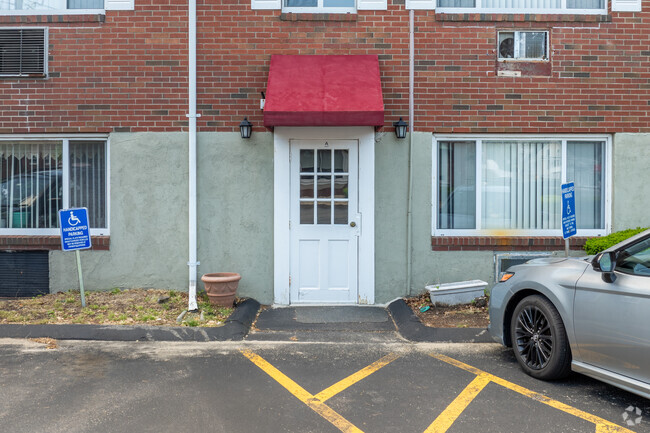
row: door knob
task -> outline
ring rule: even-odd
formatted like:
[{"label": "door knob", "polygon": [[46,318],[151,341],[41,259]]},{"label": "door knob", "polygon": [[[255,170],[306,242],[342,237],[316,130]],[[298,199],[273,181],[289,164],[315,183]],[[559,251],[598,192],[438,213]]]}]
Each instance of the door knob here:
[{"label": "door knob", "polygon": [[356,227],[356,222],[353,221],[349,223],[350,227]]}]

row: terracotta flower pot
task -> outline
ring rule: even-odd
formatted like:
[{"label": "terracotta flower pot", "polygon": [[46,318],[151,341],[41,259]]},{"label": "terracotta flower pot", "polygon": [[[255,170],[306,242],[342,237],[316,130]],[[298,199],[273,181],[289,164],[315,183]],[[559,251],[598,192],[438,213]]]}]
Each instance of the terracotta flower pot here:
[{"label": "terracotta flower pot", "polygon": [[200,278],[204,283],[206,292],[212,305],[219,306],[232,307],[234,302],[239,280],[241,279],[241,275],[237,273],[230,273],[224,272],[222,273],[211,273],[205,274]]}]

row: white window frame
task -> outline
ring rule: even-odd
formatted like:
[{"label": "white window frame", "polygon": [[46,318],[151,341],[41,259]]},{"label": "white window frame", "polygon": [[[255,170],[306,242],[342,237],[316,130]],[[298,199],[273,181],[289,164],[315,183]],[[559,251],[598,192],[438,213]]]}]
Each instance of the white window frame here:
[{"label": "white window frame", "polygon": [[283,12],[290,13],[352,13],[356,14],[357,12],[358,0],[355,3],[354,7],[323,7],[324,0],[317,0],[317,6],[313,7],[288,7],[284,6],[285,0],[281,0],[281,7]]},{"label": "white window frame", "polygon": [[603,141],[605,145],[605,162],[603,167],[605,195],[604,214],[605,223],[603,229],[578,229],[576,236],[601,236],[611,233],[612,151],[612,141],[610,135],[583,135],[561,134],[536,135],[520,134],[493,136],[475,134],[457,135],[440,135],[434,134],[432,149],[432,203],[431,207],[432,215],[432,223],[431,228],[432,236],[496,236],[495,231],[500,236],[542,236],[557,237],[563,235],[561,228],[554,230],[541,229],[537,230],[519,229],[480,229],[482,206],[482,192],[480,188],[476,188],[476,229],[437,229],[438,205],[438,141],[474,141],[476,145],[476,186],[482,178],[481,154],[483,141],[504,140],[502,141],[519,140],[562,141],[562,173],[561,182],[566,184],[567,142],[580,141]]},{"label": "white window frame", "polygon": [[[0,141],[23,141],[23,142],[48,140],[62,142],[62,160],[65,165],[63,172],[63,182],[62,187],[64,191],[63,200],[63,209],[69,208],[69,169],[68,165],[69,157],[69,141],[101,141],[105,142],[106,161],[106,216],[106,228],[90,228],[90,236],[110,236],[110,141],[108,136],[99,134],[88,134],[75,136],[58,134],[52,134],[50,135],[4,135],[0,136]],[[60,235],[60,228],[0,228],[0,236],[21,236],[26,235],[45,236]]]},{"label": "white window frame", "polygon": [[[550,32],[547,30],[539,30],[532,29],[528,30],[497,30],[497,45],[496,49],[498,57],[497,56],[498,61],[503,62],[549,62],[550,58],[550,53],[549,49],[550,41]],[[546,35],[545,58],[538,58],[516,57],[519,53],[519,47],[518,38],[525,33],[545,33]],[[510,58],[502,57],[500,55],[500,50],[499,35],[502,33],[514,33],[514,57]]]},{"label": "white window frame", "polygon": [[453,14],[476,13],[478,12],[483,13],[508,14],[565,14],[588,15],[607,15],[607,6],[608,0],[605,0],[604,8],[600,9],[567,9],[566,4],[566,0],[561,0],[561,7],[556,9],[554,8],[549,9],[547,8],[482,8],[482,0],[476,0],[476,6],[469,8],[437,7],[437,0],[434,8],[441,13]]}]

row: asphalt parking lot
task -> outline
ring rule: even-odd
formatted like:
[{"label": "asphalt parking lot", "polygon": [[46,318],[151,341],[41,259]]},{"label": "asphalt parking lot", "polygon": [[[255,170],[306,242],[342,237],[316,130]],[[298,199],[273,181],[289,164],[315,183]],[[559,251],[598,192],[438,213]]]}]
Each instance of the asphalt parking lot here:
[{"label": "asphalt parking lot", "polygon": [[0,412],[1,430],[16,432],[122,432],[145,431],[276,432],[521,432],[650,432],[650,401],[577,374],[562,382],[548,383],[534,380],[520,371],[511,353],[495,344],[461,344],[386,342],[354,343],[279,343],[259,342],[177,343],[57,342],[54,350],[29,340],[0,340],[0,387],[3,396]]}]

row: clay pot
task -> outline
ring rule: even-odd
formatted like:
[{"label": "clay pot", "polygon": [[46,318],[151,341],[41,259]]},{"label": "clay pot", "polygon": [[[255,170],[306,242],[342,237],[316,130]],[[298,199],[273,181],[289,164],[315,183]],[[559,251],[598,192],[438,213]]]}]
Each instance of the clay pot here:
[{"label": "clay pot", "polygon": [[211,304],[217,306],[232,307],[234,302],[239,280],[241,279],[241,274],[235,273],[221,272],[223,273],[211,273],[205,274],[200,278],[204,282],[206,294],[208,295]]}]

